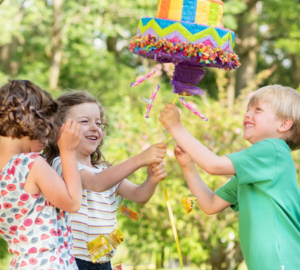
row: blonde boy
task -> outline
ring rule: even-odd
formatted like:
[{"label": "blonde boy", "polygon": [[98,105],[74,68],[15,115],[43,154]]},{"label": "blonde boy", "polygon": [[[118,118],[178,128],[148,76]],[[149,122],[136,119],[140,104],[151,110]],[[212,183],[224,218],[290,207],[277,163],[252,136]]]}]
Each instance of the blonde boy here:
[{"label": "blonde boy", "polygon": [[[221,157],[216,155],[193,137],[181,124],[178,110],[174,104],[168,104],[161,114],[160,120],[179,144],[175,149],[175,154],[191,191],[198,199],[198,203],[204,212],[211,215],[231,206],[233,210],[239,211],[239,225],[241,246],[245,260],[249,270],[293,270],[300,269],[300,196],[299,187],[297,182],[295,166],[291,156],[291,150],[300,149],[300,94],[291,88],[278,85],[272,85],[261,88],[254,93],[249,101],[247,111],[244,116],[244,138],[252,144],[248,149]],[[214,194],[203,181],[196,170],[195,163],[210,174],[217,175],[235,175],[224,186],[218,189]]]}]

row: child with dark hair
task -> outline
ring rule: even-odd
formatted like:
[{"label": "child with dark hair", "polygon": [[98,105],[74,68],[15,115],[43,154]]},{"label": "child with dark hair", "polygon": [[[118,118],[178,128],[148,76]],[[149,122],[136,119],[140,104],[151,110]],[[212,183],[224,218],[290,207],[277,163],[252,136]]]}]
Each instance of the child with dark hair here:
[{"label": "child with dark hair", "polygon": [[[79,145],[76,151],[76,155],[82,183],[83,190],[82,205],[79,211],[71,214],[71,222],[74,239],[74,253],[79,270],[89,270],[96,269],[107,270],[111,269],[110,259],[115,255],[115,250],[108,253],[98,259],[93,263],[87,248],[87,243],[95,239],[100,235],[108,235],[117,227],[116,212],[122,198],[123,197],[137,203],[146,203],[154,193],[157,185],[161,180],[165,179],[167,175],[163,161],[166,151],[166,146],[162,142],[151,146],[141,153],[117,165],[113,166],[105,160],[101,152],[101,148],[103,144],[103,139],[108,126],[102,105],[96,99],[86,92],[73,91],[62,95],[56,100],[59,105],[56,121],[58,125],[62,125],[69,117],[80,124],[83,136]],[[59,150],[56,145],[56,141],[51,141],[45,150],[45,154],[48,160],[59,174],[65,174],[65,168],[61,168],[61,159]],[[139,187],[125,178],[143,166],[148,166],[148,175],[145,181]]]},{"label": "child with dark hair", "polygon": [[9,269],[78,269],[72,254],[72,236],[67,212],[75,212],[80,208],[82,191],[79,172],[77,168],[75,151],[81,139],[80,125],[69,119],[61,129],[57,144],[60,150],[62,163],[64,170],[64,180],[53,170],[39,153],[43,148],[54,131],[52,119],[57,110],[57,103],[52,99],[50,94],[46,92],[32,82],[25,80],[12,80],[0,88],[0,190],[0,234],[8,244],[9,252],[14,253]]}]

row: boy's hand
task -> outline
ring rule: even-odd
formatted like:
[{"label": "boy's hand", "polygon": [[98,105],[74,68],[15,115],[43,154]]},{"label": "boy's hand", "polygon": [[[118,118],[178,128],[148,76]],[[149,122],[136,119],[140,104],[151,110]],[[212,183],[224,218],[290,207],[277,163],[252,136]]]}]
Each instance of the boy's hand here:
[{"label": "boy's hand", "polygon": [[187,167],[188,167],[194,163],[190,156],[185,152],[184,151],[181,147],[177,145],[174,149],[174,153],[176,158],[178,162],[182,168]]},{"label": "boy's hand", "polygon": [[164,180],[167,176],[167,174],[164,162],[162,162],[158,164],[153,164],[148,166],[147,170],[148,176],[152,181],[157,182]]},{"label": "boy's hand", "polygon": [[153,164],[157,164],[162,162],[165,156],[166,152],[166,145],[163,143],[159,143],[151,146],[141,153],[140,156],[140,157],[144,167],[145,166]]},{"label": "boy's hand", "polygon": [[79,124],[75,121],[68,119],[64,125],[60,128],[60,132],[59,132],[57,144],[61,152],[62,151],[75,151],[79,144],[81,140],[82,136],[80,124]]},{"label": "boy's hand", "polygon": [[174,104],[170,103],[169,102],[160,114],[159,120],[163,125],[168,132],[172,133],[173,129],[177,127],[181,126],[179,110],[178,109]]}]

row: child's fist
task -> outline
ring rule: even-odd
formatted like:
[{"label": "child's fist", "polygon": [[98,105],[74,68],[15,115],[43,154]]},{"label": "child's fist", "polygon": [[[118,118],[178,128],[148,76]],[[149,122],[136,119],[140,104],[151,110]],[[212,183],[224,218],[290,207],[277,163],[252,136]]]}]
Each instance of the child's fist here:
[{"label": "child's fist", "polygon": [[177,145],[174,149],[174,154],[177,160],[181,167],[186,167],[193,163],[193,161],[189,155],[185,152],[184,151],[181,147]]},{"label": "child's fist", "polygon": [[141,157],[143,161],[143,165],[146,166],[151,164],[155,164],[160,163],[162,162],[165,156],[166,152],[166,145],[163,143],[159,143],[151,146],[141,153]]},{"label": "child's fist", "polygon": [[179,110],[174,104],[170,103],[169,102],[160,114],[159,120],[163,125],[168,132],[172,133],[172,129],[177,127],[177,126],[181,125],[180,118]]},{"label": "child's fist", "polygon": [[164,162],[162,162],[158,164],[153,164],[148,166],[148,176],[155,180],[156,181],[160,181],[164,180],[167,176],[167,174]]}]

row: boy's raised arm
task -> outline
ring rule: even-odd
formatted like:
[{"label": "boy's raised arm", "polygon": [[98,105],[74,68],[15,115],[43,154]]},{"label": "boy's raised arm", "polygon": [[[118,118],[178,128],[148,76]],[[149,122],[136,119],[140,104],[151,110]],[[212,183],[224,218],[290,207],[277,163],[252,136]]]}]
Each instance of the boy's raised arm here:
[{"label": "boy's raised arm", "polygon": [[228,157],[224,156],[220,157],[215,154],[211,151],[199,141],[190,134],[182,125],[180,121],[180,115],[177,107],[173,103],[168,103],[160,115],[161,115],[159,119],[162,123],[168,132],[170,132],[174,138],[184,151],[189,154],[194,162],[200,167],[210,174],[217,175],[230,175],[235,174],[235,169],[231,161]]}]

